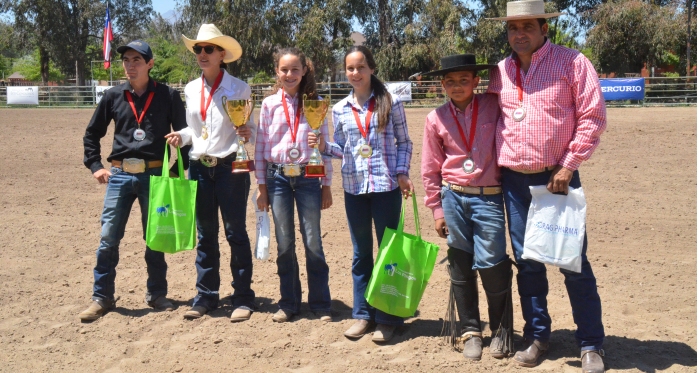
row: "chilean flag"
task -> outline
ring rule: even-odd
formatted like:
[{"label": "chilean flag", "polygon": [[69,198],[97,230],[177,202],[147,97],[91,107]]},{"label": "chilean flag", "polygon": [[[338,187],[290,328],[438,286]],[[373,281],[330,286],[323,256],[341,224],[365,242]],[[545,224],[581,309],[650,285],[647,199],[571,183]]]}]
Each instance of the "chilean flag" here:
[{"label": "chilean flag", "polygon": [[103,46],[104,62],[104,68],[107,69],[110,67],[111,53],[111,41],[113,40],[112,25],[109,13],[109,2],[107,8],[105,19],[104,36]]}]

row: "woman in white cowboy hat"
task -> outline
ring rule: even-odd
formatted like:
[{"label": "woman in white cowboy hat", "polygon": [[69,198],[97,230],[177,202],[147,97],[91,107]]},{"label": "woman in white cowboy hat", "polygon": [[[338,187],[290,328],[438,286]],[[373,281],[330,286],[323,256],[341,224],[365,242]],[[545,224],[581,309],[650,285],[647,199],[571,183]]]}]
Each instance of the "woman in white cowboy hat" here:
[{"label": "woman in white cowboy hat", "polygon": [[197,319],[218,307],[220,282],[219,271],[218,208],[221,212],[226,237],[231,249],[231,266],[234,292],[232,296],[233,311],[231,317],[232,322],[243,321],[250,318],[254,305],[255,292],[251,289],[252,267],[252,257],[250,241],[246,229],[246,205],[251,183],[249,173],[232,173],[232,164],[238,151],[246,151],[238,148],[238,137],[249,139],[255,134],[253,121],[235,130],[222,105],[222,97],[226,96],[228,100],[247,99],[251,98],[251,89],[246,83],[228,74],[225,69],[226,64],[239,59],[243,50],[234,38],[224,35],[214,24],[202,24],[196,39],[182,38],[187,48],[196,55],[197,62],[202,71],[202,76],[187,84],[185,91],[188,128],[167,135],[168,142],[173,145],[193,144],[190,153],[190,178],[198,181],[196,212],[198,239],[196,264],[197,274],[197,295],[194,299],[192,308],[183,315],[188,319]]}]

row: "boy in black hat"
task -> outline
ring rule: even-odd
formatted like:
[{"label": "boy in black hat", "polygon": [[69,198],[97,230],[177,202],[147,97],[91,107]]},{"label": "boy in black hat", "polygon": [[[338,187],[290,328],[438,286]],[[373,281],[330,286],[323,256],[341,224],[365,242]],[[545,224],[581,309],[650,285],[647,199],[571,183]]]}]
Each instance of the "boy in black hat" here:
[{"label": "boy in black hat", "polygon": [[[185,110],[179,92],[163,84],[158,84],[149,77],[149,72],[154,63],[150,46],[142,41],[136,40],[118,48],[128,82],[108,90],[98,105],[84,135],[84,163],[99,184],[107,184],[101,220],[101,238],[97,253],[97,262],[94,270],[93,303],[78,316],[83,321],[92,321],[97,319],[115,306],[115,285],[116,269],[119,259],[119,247],[133,203],[137,198],[141,209],[141,220],[145,237],[148,209],[150,175],[161,176],[166,141],[164,137],[173,130],[180,130],[186,127]],[[146,299],[148,305],[159,310],[173,310],[174,306],[167,298],[166,264],[163,252],[155,252],[146,246],[145,259],[148,273]],[[115,126],[111,154],[106,158],[111,167],[107,169],[102,165],[100,139],[105,135],[112,120]],[[183,149],[183,153],[187,154],[187,149]],[[189,164],[185,158],[185,165]]]},{"label": "boy in black hat", "polygon": [[[423,74],[425,76],[442,76],[441,83],[450,101],[429,113],[427,117],[424,132],[421,170],[424,187],[426,191],[425,204],[432,209],[437,233],[447,239],[449,267],[451,282],[450,297],[447,320],[451,323],[449,332],[453,346],[457,347],[463,343],[463,354],[467,359],[480,360],[482,353],[482,337],[478,303],[477,271],[481,276],[489,307],[489,323],[492,333],[490,353],[493,357],[502,358],[512,352],[512,335],[511,262],[506,252],[504,207],[500,181],[500,170],[496,162],[495,131],[500,112],[497,95],[473,94],[480,81],[477,71],[495,66],[477,64],[473,54],[463,54],[441,58],[442,69]],[[459,322],[458,328],[455,318],[455,304]]]}]

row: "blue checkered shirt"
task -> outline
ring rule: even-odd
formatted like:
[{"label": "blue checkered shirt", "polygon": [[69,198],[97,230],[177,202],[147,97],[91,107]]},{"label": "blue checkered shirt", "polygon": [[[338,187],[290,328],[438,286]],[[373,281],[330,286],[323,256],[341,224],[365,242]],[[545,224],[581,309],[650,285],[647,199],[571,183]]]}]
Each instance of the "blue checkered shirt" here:
[{"label": "blue checkered shirt", "polygon": [[333,106],[332,117],[335,129],[334,136],[334,142],[328,142],[324,152],[328,155],[342,159],[342,167],[341,171],[344,191],[354,195],[378,192],[385,192],[393,190],[398,187],[397,174],[404,174],[408,175],[412,153],[413,144],[409,137],[406,119],[403,105],[399,100],[392,96],[392,107],[389,121],[383,132],[379,133],[376,106],[372,116],[368,136],[369,144],[372,148],[372,155],[368,158],[364,158],[359,155],[358,147],[362,139],[361,133],[357,126],[352,107],[357,108],[360,119],[364,128],[369,103],[374,94],[371,95],[369,100],[361,107],[356,104],[351,91],[350,95]]}]

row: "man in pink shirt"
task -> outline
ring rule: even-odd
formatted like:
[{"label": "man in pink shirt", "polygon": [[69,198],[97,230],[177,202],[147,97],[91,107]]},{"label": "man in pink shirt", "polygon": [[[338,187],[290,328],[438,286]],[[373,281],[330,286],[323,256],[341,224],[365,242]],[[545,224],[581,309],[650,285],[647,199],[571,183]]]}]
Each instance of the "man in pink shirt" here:
[{"label": "man in pink shirt", "polygon": [[[548,348],[551,329],[551,319],[547,310],[548,284],[545,265],[535,261],[522,259],[524,237],[528,211],[531,201],[530,186],[545,185],[550,192],[567,194],[569,186],[576,188],[581,187],[578,169],[582,162],[590,158],[606,125],[606,109],[597,75],[590,61],[578,51],[552,44],[546,37],[548,30],[546,19],[562,13],[545,13],[543,0],[522,0],[507,3],[507,17],[495,19],[506,21],[508,41],[514,52],[498,64],[498,68],[491,70],[488,92],[498,94],[501,111],[496,140],[498,163],[502,168],[502,183],[512,245],[518,268],[517,280],[525,326],[523,332],[525,340],[525,348],[514,355],[514,362],[520,366],[535,367]],[[602,344],[604,340],[601,304],[594,275],[586,255],[588,240],[584,237],[581,274],[562,269],[577,329],[575,335],[581,349],[583,373],[604,372]]]},{"label": "man in pink shirt", "polygon": [[460,326],[455,325],[456,321],[452,317],[450,328],[453,345],[457,347],[464,342],[463,353],[466,359],[480,360],[482,353],[482,337],[478,301],[477,272],[481,276],[489,307],[489,323],[491,330],[490,354],[497,358],[503,358],[513,351],[512,336],[511,262],[506,253],[505,222],[502,191],[500,185],[501,172],[496,162],[495,133],[500,111],[496,95],[473,94],[480,81],[476,71],[491,68],[495,65],[478,65],[474,54],[463,54],[441,58],[441,69],[423,75],[442,76],[441,83],[450,101],[429,113],[426,120],[424,132],[421,171],[426,194],[425,203],[433,212],[436,230],[440,236],[447,239],[451,283],[450,310],[455,304]]}]

